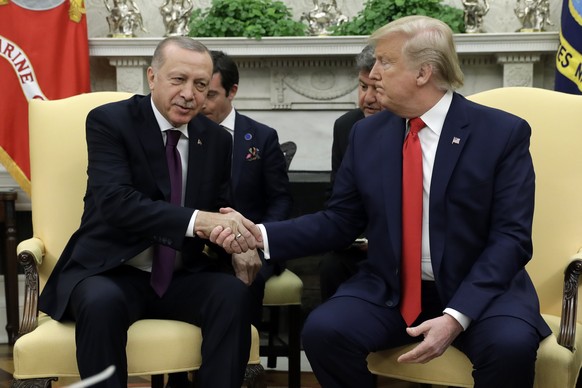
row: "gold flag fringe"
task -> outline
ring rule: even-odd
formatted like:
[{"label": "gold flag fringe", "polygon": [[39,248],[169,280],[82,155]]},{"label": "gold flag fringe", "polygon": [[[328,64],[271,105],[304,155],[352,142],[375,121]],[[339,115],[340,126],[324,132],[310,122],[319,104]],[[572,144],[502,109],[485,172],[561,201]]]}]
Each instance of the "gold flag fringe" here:
[{"label": "gold flag fringe", "polygon": [[24,192],[30,197],[31,193],[31,183],[24,173],[20,168],[8,154],[4,149],[4,148],[0,146],[0,163],[5,167],[8,172]]}]

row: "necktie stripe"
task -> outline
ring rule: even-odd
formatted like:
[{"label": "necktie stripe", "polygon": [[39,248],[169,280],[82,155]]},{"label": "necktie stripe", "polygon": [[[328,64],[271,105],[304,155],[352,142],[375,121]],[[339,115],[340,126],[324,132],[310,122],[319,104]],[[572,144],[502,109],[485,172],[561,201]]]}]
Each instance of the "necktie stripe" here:
[{"label": "necktie stripe", "polygon": [[[175,130],[168,130],[166,133],[166,144],[165,149],[171,186],[170,199],[170,203],[177,205],[181,205],[182,188],[182,170],[180,154],[177,145],[182,132]],[[163,296],[167,289],[172,278],[174,268],[176,252],[174,249],[164,245],[156,245],[154,252],[154,257],[151,276],[151,285],[159,296]]]}]

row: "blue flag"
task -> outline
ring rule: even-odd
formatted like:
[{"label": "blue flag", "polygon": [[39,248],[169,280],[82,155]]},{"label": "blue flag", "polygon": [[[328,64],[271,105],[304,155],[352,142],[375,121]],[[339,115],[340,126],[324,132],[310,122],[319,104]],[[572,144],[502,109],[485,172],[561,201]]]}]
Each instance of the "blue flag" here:
[{"label": "blue flag", "polygon": [[561,20],[560,42],[556,57],[556,65],[555,90],[572,94],[582,94],[582,0],[564,0],[562,9]]}]

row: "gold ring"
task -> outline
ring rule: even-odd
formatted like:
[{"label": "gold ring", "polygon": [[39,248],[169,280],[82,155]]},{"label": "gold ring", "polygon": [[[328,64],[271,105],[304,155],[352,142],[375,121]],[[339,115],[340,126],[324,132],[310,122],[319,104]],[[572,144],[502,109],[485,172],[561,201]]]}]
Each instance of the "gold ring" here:
[{"label": "gold ring", "polygon": [[241,235],[243,234],[239,233],[235,236],[236,241],[237,240],[241,237],[243,236]]}]

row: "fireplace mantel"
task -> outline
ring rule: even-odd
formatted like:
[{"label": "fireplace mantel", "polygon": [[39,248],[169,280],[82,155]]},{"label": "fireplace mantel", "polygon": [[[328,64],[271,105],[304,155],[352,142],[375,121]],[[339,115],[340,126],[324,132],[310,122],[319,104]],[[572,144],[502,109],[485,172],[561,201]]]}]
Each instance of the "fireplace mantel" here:
[{"label": "fireplace mantel", "polygon": [[[196,38],[212,49],[219,49],[234,57],[241,68],[241,82],[252,81],[252,86],[262,85],[263,89],[267,88],[266,95],[258,96],[254,92],[254,97],[244,103],[242,109],[258,110],[271,109],[345,109],[346,105],[341,99],[347,79],[355,87],[355,76],[353,71],[353,58],[366,45],[366,36],[342,36],[338,37],[266,37],[259,40],[247,38]],[[541,32],[537,33],[502,33],[458,34],[454,37],[462,66],[468,82],[460,91],[466,95],[498,86],[524,86],[551,87],[555,53],[559,42],[558,32]],[[115,68],[115,79],[108,84],[115,84],[117,90],[139,93],[147,93],[146,69],[156,46],[162,38],[90,38],[90,57],[108,61],[108,65]],[[317,89],[301,94],[308,99],[304,101],[287,100],[288,95],[281,98],[285,80],[311,77],[310,83],[316,78],[322,81],[323,72],[333,75],[334,79],[325,82],[333,82],[335,89],[330,93],[320,95]],[[305,91],[312,86],[303,84],[296,87]],[[353,96],[348,96],[349,104],[353,104]],[[330,96],[341,97],[336,102]],[[269,85],[264,85],[265,79],[269,79]],[[332,104],[323,103],[320,98]],[[257,69],[266,70],[261,74]]]},{"label": "fireplace mantel", "polygon": [[[308,57],[322,57],[353,56],[360,52],[366,42],[367,37],[359,36],[332,36],[328,37],[266,37],[259,40],[247,38],[195,38],[212,49],[220,49],[235,57],[245,58]],[[493,33],[471,34],[455,34],[455,42],[460,56],[472,54],[488,54],[531,53],[544,54],[556,52],[558,44],[558,32],[541,32],[539,33]],[[90,55],[96,57],[150,57],[161,38],[90,38]]]}]

